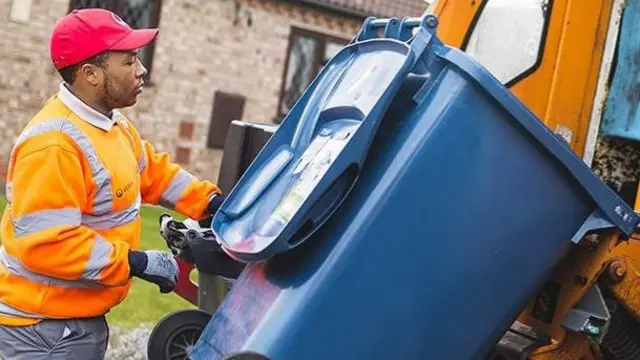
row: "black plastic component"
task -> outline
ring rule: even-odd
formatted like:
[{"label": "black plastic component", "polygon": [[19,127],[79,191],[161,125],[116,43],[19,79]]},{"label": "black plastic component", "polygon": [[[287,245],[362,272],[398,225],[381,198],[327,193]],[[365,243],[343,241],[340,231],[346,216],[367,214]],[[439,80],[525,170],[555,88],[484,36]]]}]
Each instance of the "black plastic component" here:
[{"label": "black plastic component", "polygon": [[221,250],[218,244],[214,241],[195,236],[189,240],[190,253],[199,272],[230,278],[237,279],[244,268],[245,264],[236,261],[231,258]]},{"label": "black plastic component", "polygon": [[548,345],[551,339],[545,334],[537,332],[532,328],[518,322],[515,322],[499,341],[486,357],[485,360],[527,360],[535,349],[541,346]]}]

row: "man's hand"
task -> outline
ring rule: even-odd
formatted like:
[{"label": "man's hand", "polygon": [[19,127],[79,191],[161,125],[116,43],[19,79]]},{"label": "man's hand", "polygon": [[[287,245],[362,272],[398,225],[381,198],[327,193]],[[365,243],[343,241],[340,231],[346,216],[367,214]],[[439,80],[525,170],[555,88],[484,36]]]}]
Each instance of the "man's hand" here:
[{"label": "man's hand", "polygon": [[146,251],[129,251],[130,276],[135,276],[144,280],[158,285],[161,293],[168,293],[174,290],[178,279],[179,271],[177,263],[171,253],[162,251],[152,250]]}]

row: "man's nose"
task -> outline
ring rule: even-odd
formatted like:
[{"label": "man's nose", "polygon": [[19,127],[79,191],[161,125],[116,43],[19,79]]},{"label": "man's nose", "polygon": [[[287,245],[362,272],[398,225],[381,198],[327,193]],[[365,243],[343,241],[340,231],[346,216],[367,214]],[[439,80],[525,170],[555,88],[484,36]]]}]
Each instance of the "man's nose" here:
[{"label": "man's nose", "polygon": [[146,68],[142,63],[139,58],[135,61],[137,61],[137,69],[136,76],[139,77],[144,77],[148,72]]}]

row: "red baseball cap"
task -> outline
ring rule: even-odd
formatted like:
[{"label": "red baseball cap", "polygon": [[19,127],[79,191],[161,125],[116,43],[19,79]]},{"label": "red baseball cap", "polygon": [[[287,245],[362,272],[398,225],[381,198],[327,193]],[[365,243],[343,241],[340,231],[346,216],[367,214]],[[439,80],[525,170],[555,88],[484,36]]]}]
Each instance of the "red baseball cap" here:
[{"label": "red baseball cap", "polygon": [[133,29],[113,12],[99,8],[88,8],[73,11],[58,21],[54,27],[50,43],[51,56],[55,67],[59,69],[79,63],[103,52],[108,50],[117,51],[126,51],[138,49],[150,43],[157,35],[160,29]]}]

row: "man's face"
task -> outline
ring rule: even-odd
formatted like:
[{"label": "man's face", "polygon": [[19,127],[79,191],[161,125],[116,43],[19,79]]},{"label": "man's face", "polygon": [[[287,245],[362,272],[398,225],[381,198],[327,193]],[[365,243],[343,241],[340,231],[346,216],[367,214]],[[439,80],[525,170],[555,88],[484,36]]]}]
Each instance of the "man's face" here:
[{"label": "man's face", "polygon": [[104,104],[111,108],[123,108],[135,105],[137,101],[138,96],[142,91],[142,87],[144,83],[143,78],[147,73],[146,69],[139,60],[137,51],[129,52],[114,52],[110,54],[103,69],[104,74],[102,84],[103,98]]}]

